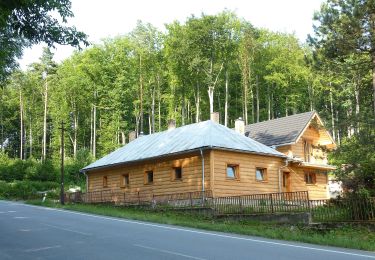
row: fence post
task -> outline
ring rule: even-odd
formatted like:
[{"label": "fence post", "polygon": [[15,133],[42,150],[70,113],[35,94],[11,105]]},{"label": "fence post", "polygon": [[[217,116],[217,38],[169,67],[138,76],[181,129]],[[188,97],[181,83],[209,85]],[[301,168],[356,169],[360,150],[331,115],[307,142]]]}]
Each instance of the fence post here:
[{"label": "fence post", "polygon": [[126,196],[126,192],[124,192],[123,197],[124,201],[123,203],[125,206]]},{"label": "fence post", "polygon": [[274,213],[274,209],[273,200],[272,193],[268,196],[270,196],[271,212]]},{"label": "fence post", "polygon": [[240,213],[243,213],[243,207],[242,202],[242,198],[243,197],[239,196],[239,203],[240,209]]},{"label": "fence post", "polygon": [[101,198],[100,202],[103,202],[103,191],[101,189]]},{"label": "fence post", "polygon": [[310,200],[309,196],[309,192],[307,191],[305,191],[306,193],[307,200],[308,210],[310,214],[310,218],[312,218],[312,209]]},{"label": "fence post", "polygon": [[140,192],[139,191],[137,192],[138,198],[138,205],[140,205]]},{"label": "fence post", "polygon": [[190,206],[192,209],[193,207],[192,194],[192,192],[189,192]]}]

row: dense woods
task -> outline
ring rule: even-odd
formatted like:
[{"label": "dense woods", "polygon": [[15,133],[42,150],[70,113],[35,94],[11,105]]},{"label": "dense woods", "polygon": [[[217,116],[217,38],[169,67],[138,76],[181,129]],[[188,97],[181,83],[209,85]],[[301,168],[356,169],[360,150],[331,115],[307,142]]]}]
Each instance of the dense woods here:
[{"label": "dense woods", "polygon": [[[242,116],[247,124],[313,110],[319,113],[335,140],[340,146],[333,157],[332,162],[351,164],[340,172],[348,181],[368,190],[374,189],[374,153],[375,67],[375,36],[371,25],[374,14],[373,4],[358,2],[356,6],[335,1],[328,1],[315,16],[316,23],[315,35],[303,44],[293,35],[256,28],[230,11],[224,11],[216,15],[190,16],[184,23],[176,22],[167,25],[163,33],[150,24],[139,22],[132,32],[112,39],[107,39],[73,55],[58,65],[53,60],[53,49],[45,49],[39,62],[30,65],[27,71],[15,71],[1,84],[0,111],[1,179],[10,180],[26,178],[39,180],[36,167],[47,168],[60,156],[60,127],[63,120],[66,126],[65,149],[67,160],[72,165],[71,176],[77,176],[77,169],[94,158],[98,158],[127,143],[129,131],[146,134],[166,130],[168,119],[175,119],[178,125],[184,125],[209,119],[210,112],[220,112],[220,123],[233,128],[235,119]],[[365,158],[350,161],[353,143],[364,149]],[[5,170],[17,164],[33,164],[33,167],[19,167],[26,173],[15,175]],[[353,178],[348,175],[349,169],[363,173],[361,178]],[[45,180],[54,180],[48,174],[46,169]],[[363,40],[354,41],[359,33]],[[17,162],[10,158],[20,158]]]}]

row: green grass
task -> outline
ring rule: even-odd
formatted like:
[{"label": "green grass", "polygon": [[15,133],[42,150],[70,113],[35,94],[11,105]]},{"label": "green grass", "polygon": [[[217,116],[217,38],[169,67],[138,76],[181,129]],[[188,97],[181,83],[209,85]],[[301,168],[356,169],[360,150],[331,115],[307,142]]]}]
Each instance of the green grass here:
[{"label": "green grass", "polygon": [[292,225],[269,223],[262,223],[250,221],[244,221],[221,219],[216,219],[209,216],[195,213],[178,212],[170,210],[158,211],[154,211],[138,208],[122,208],[109,205],[98,205],[70,204],[62,205],[49,201],[43,202],[34,200],[26,202],[31,204],[89,213],[115,217],[159,223],[216,231],[255,236],[277,239],[303,242],[308,243],[341,247],[372,251],[375,251],[375,232],[368,227],[355,225],[346,224],[336,228],[331,228],[328,230],[320,230],[301,225]]}]

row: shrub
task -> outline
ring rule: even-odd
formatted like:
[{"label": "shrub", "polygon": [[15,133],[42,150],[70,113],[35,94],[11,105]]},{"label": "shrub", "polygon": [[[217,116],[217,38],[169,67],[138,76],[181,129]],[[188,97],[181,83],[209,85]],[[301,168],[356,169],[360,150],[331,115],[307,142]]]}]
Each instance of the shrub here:
[{"label": "shrub", "polygon": [[49,191],[49,197],[55,198],[58,193],[59,183],[53,182],[28,181],[16,181],[9,183],[0,180],[0,197],[8,199],[28,199],[42,197],[42,194],[38,194],[37,192],[45,191]]}]

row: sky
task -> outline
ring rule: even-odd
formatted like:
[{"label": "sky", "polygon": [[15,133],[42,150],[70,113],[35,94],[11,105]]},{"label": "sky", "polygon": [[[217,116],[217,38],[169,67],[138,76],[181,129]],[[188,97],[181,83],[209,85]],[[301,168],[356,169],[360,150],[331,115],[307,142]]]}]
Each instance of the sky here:
[{"label": "sky", "polygon": [[[69,25],[74,25],[77,29],[82,31],[89,35],[89,41],[92,43],[99,43],[101,39],[127,34],[134,29],[138,20],[150,23],[161,31],[165,31],[165,25],[177,20],[183,23],[191,15],[199,16],[203,13],[208,14],[216,14],[226,9],[233,11],[240,17],[252,23],[255,27],[268,29],[274,31],[293,33],[299,38],[301,42],[304,42],[308,34],[313,32],[312,27],[313,22],[312,19],[314,11],[318,11],[323,0],[129,0],[71,0],[72,4],[72,11],[76,17],[68,19]],[[22,58],[19,62],[22,69],[26,69],[27,65],[38,60],[41,55],[43,45],[37,45],[33,47],[26,49]],[[55,55],[55,61],[59,62],[71,55],[74,49],[70,47],[57,45],[52,51]]]}]

